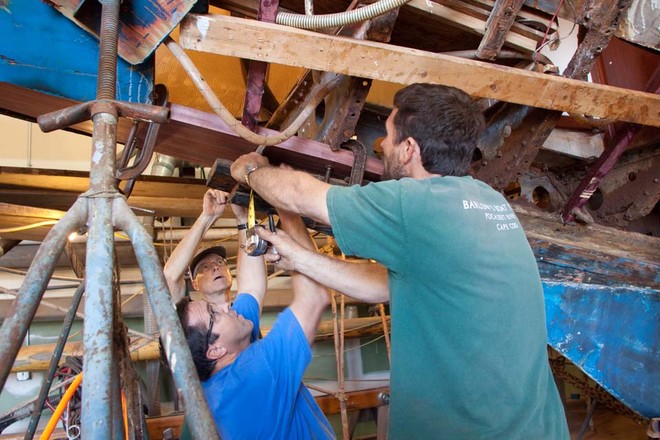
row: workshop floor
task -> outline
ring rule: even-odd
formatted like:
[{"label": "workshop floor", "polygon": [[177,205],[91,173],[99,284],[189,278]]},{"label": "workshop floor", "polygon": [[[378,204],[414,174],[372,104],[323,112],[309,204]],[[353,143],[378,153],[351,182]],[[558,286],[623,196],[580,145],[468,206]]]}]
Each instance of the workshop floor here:
[{"label": "workshop floor", "polygon": [[[646,434],[647,426],[640,425],[628,418],[606,408],[597,408],[592,419],[592,426],[586,432],[582,438],[584,440],[647,440],[648,438]],[[576,440],[586,416],[586,410],[584,402],[569,402],[566,412],[572,440]]]}]

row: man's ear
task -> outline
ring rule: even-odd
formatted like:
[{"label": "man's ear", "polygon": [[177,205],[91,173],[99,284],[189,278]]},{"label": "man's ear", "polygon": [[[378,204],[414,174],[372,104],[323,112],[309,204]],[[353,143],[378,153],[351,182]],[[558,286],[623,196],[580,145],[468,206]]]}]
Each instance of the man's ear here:
[{"label": "man's ear", "polygon": [[194,278],[191,277],[191,284],[194,291],[199,291],[198,289],[198,285],[196,281],[196,277]]},{"label": "man's ear", "polygon": [[218,360],[225,356],[227,353],[227,349],[223,346],[219,346],[215,344],[212,345],[207,348],[206,356],[208,360]]},{"label": "man's ear", "polygon": [[407,137],[402,143],[401,147],[403,147],[399,149],[401,155],[400,159],[402,164],[409,164],[413,160],[416,155],[421,157],[421,151],[419,146],[413,137]]}]

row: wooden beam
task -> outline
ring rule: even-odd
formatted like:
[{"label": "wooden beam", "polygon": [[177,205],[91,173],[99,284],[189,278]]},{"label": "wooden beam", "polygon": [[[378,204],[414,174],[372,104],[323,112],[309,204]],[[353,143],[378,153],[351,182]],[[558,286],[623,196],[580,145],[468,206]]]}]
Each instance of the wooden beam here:
[{"label": "wooden beam", "polygon": [[[217,157],[234,160],[241,155],[255,150],[255,145],[241,138],[215,114],[171,103],[171,118],[169,123],[161,125],[155,151],[204,166],[212,166]],[[266,149],[265,155],[275,164],[285,162],[296,168],[304,169],[321,175],[325,173],[327,164],[333,168],[333,177],[340,179],[350,176],[353,160],[353,153],[347,150],[331,151],[330,145],[294,136],[284,142]],[[45,94],[4,82],[0,82],[0,108],[12,114],[35,119],[39,115],[77,104],[75,101]],[[379,180],[383,169],[381,161],[369,156],[365,171],[365,180]],[[117,128],[117,143],[125,143],[131,128],[131,121],[120,117]],[[71,131],[87,134],[92,134],[91,120],[70,127]],[[262,135],[272,135],[276,131],[261,127],[256,131]]]},{"label": "wooden beam", "polygon": [[614,119],[646,125],[660,126],[660,95],[618,88],[448,56],[374,42],[342,38],[257,21],[218,15],[190,15],[182,23],[180,42],[182,46],[189,49],[343,74],[364,77],[401,84],[424,82],[457,87],[476,97],[493,99],[547,109]]},{"label": "wooden beam", "polygon": [[[39,344],[37,345],[25,346],[21,348],[13,365],[11,372],[28,371],[39,371],[47,369],[56,344]],[[345,319],[345,334],[347,338],[351,338],[383,334],[382,319],[378,317],[366,317]],[[138,361],[159,359],[160,353],[157,341],[153,341],[131,353],[131,358],[134,362]],[[322,321],[319,325],[315,341],[320,341],[334,338],[333,321]],[[65,345],[62,360],[67,356],[82,356],[83,350],[82,342],[70,342]],[[266,336],[272,327],[262,327],[262,333]]]},{"label": "wooden beam", "polygon": [[[158,45],[177,25],[181,17],[187,13],[195,4],[196,0],[132,0],[131,7],[121,8],[117,25],[118,39],[118,53],[120,57],[132,64],[142,63],[155,49]],[[49,3],[73,22],[98,38],[99,32],[102,2],[74,0],[57,0]]]},{"label": "wooden beam", "polygon": [[[349,392],[344,393],[347,399],[347,410],[352,411],[369,408],[374,408],[384,405],[380,398],[381,394],[389,394],[389,387],[382,387],[378,388]],[[330,415],[333,414],[338,414],[340,411],[340,401],[334,396],[329,396],[318,396],[315,398],[324,414]]]},{"label": "wooden beam", "polygon": [[[487,22],[457,7],[452,8],[452,3],[446,4],[425,0],[412,0],[404,6],[414,8],[449,21],[454,25],[463,30],[478,35],[485,35],[488,26]],[[508,46],[527,53],[533,52],[536,48],[537,44],[537,40],[514,32],[505,33],[502,43],[506,42]],[[521,3],[523,0],[515,0]],[[466,8],[472,5],[465,5]]]},{"label": "wooden beam", "polygon": [[45,209],[23,205],[25,199],[19,200],[15,203],[5,203],[3,196],[0,196],[0,234],[3,238],[21,240],[25,239],[32,240],[39,239],[44,236],[56,222],[64,216],[65,212],[59,210]]},{"label": "wooden beam", "polygon": [[506,39],[508,32],[515,21],[516,17],[522,6],[524,0],[497,0],[493,9],[486,23],[486,30],[476,54],[477,58],[488,60],[492,60],[496,58]]}]

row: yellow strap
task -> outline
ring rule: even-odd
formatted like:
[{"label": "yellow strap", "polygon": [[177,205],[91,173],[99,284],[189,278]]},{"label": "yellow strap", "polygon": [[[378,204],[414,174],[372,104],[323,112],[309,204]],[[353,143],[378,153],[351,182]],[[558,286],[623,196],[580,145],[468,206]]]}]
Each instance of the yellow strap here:
[{"label": "yellow strap", "polygon": [[254,227],[256,223],[256,220],[254,204],[254,194],[252,188],[250,191],[248,210],[247,226],[248,228],[249,229]]}]

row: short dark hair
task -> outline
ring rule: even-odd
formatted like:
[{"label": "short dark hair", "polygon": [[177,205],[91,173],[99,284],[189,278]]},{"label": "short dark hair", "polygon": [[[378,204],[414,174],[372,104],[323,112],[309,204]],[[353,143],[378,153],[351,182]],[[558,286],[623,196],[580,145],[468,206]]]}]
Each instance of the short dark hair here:
[{"label": "short dark hair", "polygon": [[[208,349],[207,340],[207,330],[201,326],[194,326],[189,324],[187,309],[192,301],[189,297],[185,297],[176,304],[177,314],[179,318],[200,380],[205,381],[211,376],[215,364],[215,360],[211,360],[207,358],[206,353]],[[217,339],[219,335],[212,335],[211,339],[211,343]]]},{"label": "short dark hair", "polygon": [[467,174],[479,138],[485,126],[484,117],[478,105],[462,90],[448,86],[416,83],[402,89],[394,96],[394,107],[398,110],[394,117],[395,140],[397,144],[411,136],[420,146],[423,166],[427,172],[449,176],[463,176]]}]

